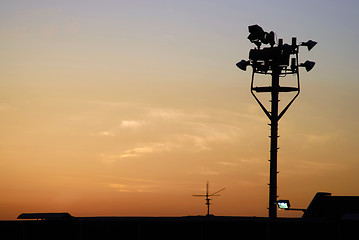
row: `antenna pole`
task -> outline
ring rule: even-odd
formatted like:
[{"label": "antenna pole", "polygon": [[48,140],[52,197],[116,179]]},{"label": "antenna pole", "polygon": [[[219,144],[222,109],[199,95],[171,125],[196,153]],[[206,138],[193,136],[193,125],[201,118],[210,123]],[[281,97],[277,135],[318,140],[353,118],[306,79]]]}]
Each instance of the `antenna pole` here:
[{"label": "antenna pole", "polygon": [[207,212],[206,216],[207,216],[211,215],[209,214],[210,204],[210,200],[207,196],[206,202],[207,208]]},{"label": "antenna pole", "polygon": [[205,203],[207,206],[207,212],[206,216],[210,216],[210,200],[213,200],[209,197],[214,196],[221,196],[219,195],[215,195],[218,193],[226,189],[224,188],[223,188],[211,194],[209,194],[209,184],[207,181],[206,188],[206,194],[204,195],[192,195],[195,197],[206,197],[206,203]]},{"label": "antenna pole", "polygon": [[209,183],[207,180],[206,191],[206,199],[207,211],[207,215],[205,216],[209,216],[210,209],[210,205],[209,192]]}]

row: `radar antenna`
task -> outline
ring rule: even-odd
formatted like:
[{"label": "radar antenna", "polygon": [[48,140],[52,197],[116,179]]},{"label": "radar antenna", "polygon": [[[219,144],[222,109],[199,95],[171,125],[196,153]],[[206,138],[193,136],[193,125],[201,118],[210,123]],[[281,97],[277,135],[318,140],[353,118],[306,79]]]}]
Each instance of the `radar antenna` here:
[{"label": "radar antenna", "polygon": [[209,216],[210,214],[210,200],[212,200],[212,199],[208,197],[221,196],[219,195],[215,195],[218,193],[226,189],[224,188],[223,188],[211,194],[209,194],[209,183],[207,180],[206,189],[206,194],[204,195],[193,195],[191,196],[198,197],[206,197],[206,203],[205,203],[207,206],[207,215],[205,216]]}]

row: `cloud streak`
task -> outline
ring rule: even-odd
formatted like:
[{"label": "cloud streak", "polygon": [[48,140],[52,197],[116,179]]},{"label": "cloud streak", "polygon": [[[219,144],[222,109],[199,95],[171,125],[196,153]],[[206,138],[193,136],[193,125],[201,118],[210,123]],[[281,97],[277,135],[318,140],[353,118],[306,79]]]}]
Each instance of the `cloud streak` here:
[{"label": "cloud streak", "polygon": [[123,120],[122,122],[121,120],[120,127],[123,128],[136,129],[144,125],[145,125],[145,121],[128,120]]},{"label": "cloud streak", "polygon": [[[149,155],[159,153],[177,151],[189,151],[193,152],[212,151],[214,144],[229,144],[238,142],[239,138],[243,137],[243,129],[239,127],[236,123],[231,123],[231,121],[222,121],[217,118],[218,114],[214,110],[206,112],[194,113],[186,111],[182,111],[177,109],[147,109],[146,114],[143,115],[141,120],[122,120],[118,126],[106,131],[101,132],[100,136],[108,137],[121,136],[124,142],[126,138],[122,136],[135,136],[139,142],[133,142],[133,146],[123,150],[100,154],[101,161],[105,163],[112,163],[124,159],[139,158],[143,158]],[[130,132],[123,132],[127,129],[138,129],[133,134]],[[232,116],[224,119],[231,119]],[[232,112],[226,112],[228,115]]]},{"label": "cloud streak", "polygon": [[348,166],[344,163],[321,162],[315,161],[300,161],[293,166],[293,168],[286,169],[283,173],[283,174],[287,174],[294,175],[292,174],[299,175],[323,175],[336,171],[341,171],[345,170]]},{"label": "cloud streak", "polygon": [[155,153],[171,151],[174,147],[172,147],[168,144],[164,143],[150,143],[148,144],[139,146],[129,149],[123,151],[118,153],[100,153],[98,157],[102,163],[110,164],[116,162],[123,159],[135,158],[139,158],[149,154],[153,154]]},{"label": "cloud streak", "polygon": [[116,182],[108,183],[107,186],[108,188],[112,189],[117,192],[129,193],[133,193],[135,192],[139,193],[154,192],[158,190],[161,183],[161,182],[148,179],[120,177]]},{"label": "cloud streak", "polygon": [[203,167],[200,167],[190,171],[187,171],[187,174],[193,174],[198,175],[196,174],[204,175],[208,175],[206,176],[213,175],[217,175],[221,174],[217,171],[215,171],[209,168],[205,167],[201,166]]},{"label": "cloud streak", "polygon": [[140,157],[146,154],[156,153],[159,152],[170,151],[171,149],[172,148],[168,145],[170,144],[160,143],[151,143],[153,144],[145,145],[141,146],[130,149],[125,151],[120,154],[119,158],[121,159],[123,158]]},{"label": "cloud streak", "polygon": [[150,185],[129,185],[125,184],[112,183],[107,185],[109,186],[108,187],[115,190],[115,191],[120,192],[127,192],[125,193],[137,192],[141,193],[148,192],[153,192],[152,186]]}]

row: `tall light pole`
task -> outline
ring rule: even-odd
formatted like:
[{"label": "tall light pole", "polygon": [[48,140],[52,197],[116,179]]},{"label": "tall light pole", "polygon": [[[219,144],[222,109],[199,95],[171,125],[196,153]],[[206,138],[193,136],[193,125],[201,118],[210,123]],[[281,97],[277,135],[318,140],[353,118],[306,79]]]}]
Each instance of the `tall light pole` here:
[{"label": "tall light pole", "polygon": [[[250,34],[248,38],[251,42],[255,44],[256,48],[250,50],[249,55],[249,60],[242,60],[236,64],[238,68],[245,71],[248,66],[252,66],[251,92],[253,96],[270,121],[271,131],[270,140],[270,157],[269,198],[269,218],[273,219],[277,218],[277,162],[278,140],[278,122],[300,93],[299,71],[298,70],[299,67],[305,67],[306,71],[310,71],[314,67],[315,63],[310,61],[304,63],[298,64],[298,55],[300,46],[306,46],[310,51],[317,43],[311,40],[297,44],[297,40],[293,36],[291,44],[283,44],[283,40],[280,38],[276,44],[275,39],[275,34],[272,30],[270,33],[264,32],[260,26],[256,25],[248,26]],[[271,75],[271,86],[254,86],[255,74],[260,74]],[[292,92],[296,93],[295,95],[283,109],[279,112],[279,94],[283,92]],[[297,76],[296,87],[284,87],[280,85],[280,77],[284,77],[289,74]],[[257,97],[256,93],[271,93],[271,107],[269,111]],[[271,47],[260,48],[262,44],[269,44]]]}]

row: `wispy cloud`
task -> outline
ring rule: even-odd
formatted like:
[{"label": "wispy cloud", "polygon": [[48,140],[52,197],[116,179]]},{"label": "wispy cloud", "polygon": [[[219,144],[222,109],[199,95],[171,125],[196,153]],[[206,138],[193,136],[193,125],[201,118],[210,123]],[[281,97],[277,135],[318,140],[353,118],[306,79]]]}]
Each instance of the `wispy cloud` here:
[{"label": "wispy cloud", "polygon": [[103,163],[107,164],[111,164],[115,162],[120,159],[118,154],[108,153],[99,153],[98,155],[98,159]]},{"label": "wispy cloud", "polygon": [[301,175],[305,174],[314,175],[319,175],[328,174],[329,172],[338,171],[342,171],[346,169],[347,165],[344,163],[339,162],[335,163],[331,162],[306,161],[300,161],[295,164],[292,168],[287,169],[283,174],[287,174],[294,175],[292,174]]},{"label": "wispy cloud", "polygon": [[198,113],[191,113],[191,114],[183,112],[183,111],[175,109],[149,109],[148,114],[149,117],[153,118],[169,120],[174,120],[178,121],[178,120],[182,121],[187,119],[191,119],[202,116],[204,116]]},{"label": "wispy cloud", "polygon": [[145,121],[128,120],[123,120],[122,122],[121,120],[120,126],[121,128],[125,128],[136,129],[144,125],[145,125]]},{"label": "wispy cloud", "polygon": [[220,161],[222,162],[216,162],[219,164],[224,166],[235,167],[233,166],[238,166],[238,164],[233,162],[226,162]]},{"label": "wispy cloud", "polygon": [[[146,142],[143,138],[139,139],[140,144],[135,142],[132,148],[128,148],[117,152],[109,153],[103,153],[100,158],[102,162],[109,163],[122,159],[126,159],[145,157],[151,154],[163,152],[180,151],[192,151],[196,152],[205,151],[209,151],[213,149],[213,145],[217,144],[236,143],[243,133],[243,129],[237,125],[237,122],[223,121],[217,117],[218,113],[207,110],[208,112],[203,111],[199,113],[195,112],[178,110],[179,109],[147,109],[146,114],[136,120],[122,120],[118,126],[106,131],[101,132],[101,136],[111,137],[120,135],[124,136],[121,131],[125,131],[125,129],[141,129],[141,131],[136,131],[136,137],[146,136]],[[151,127],[142,127],[146,125]],[[231,119],[229,117],[223,119]],[[229,114],[232,112],[225,112]],[[127,131],[125,134],[129,134]]]},{"label": "wispy cloud", "polygon": [[327,142],[331,140],[332,138],[332,136],[328,134],[307,134],[309,135],[305,135],[305,136],[307,140],[307,142],[311,143],[312,144],[322,144]]},{"label": "wispy cloud", "polygon": [[313,169],[330,170],[337,169],[341,168],[346,165],[342,163],[320,162],[310,161],[309,161],[302,161],[300,165],[299,166],[303,168],[309,169]]},{"label": "wispy cloud", "polygon": [[97,134],[93,133],[90,135],[94,136],[109,137],[113,137],[118,135],[122,133],[120,132],[126,129],[134,130],[138,129],[146,124],[146,122],[145,121],[131,120],[121,120],[119,124],[107,130],[102,131]]},{"label": "wispy cloud", "polygon": [[99,154],[98,155],[98,159],[103,163],[108,164],[112,164],[122,159],[127,158],[134,158],[139,157],[139,154],[133,153],[119,153],[121,154],[113,153],[101,153]]},{"label": "wispy cloud", "polygon": [[125,181],[138,182],[147,183],[158,184],[162,182],[150,179],[139,178],[127,177],[120,177],[120,179]]},{"label": "wispy cloud", "polygon": [[257,163],[263,160],[261,159],[256,158],[250,157],[252,158],[244,158],[240,159],[241,164],[242,163],[249,164]]},{"label": "wispy cloud", "polygon": [[204,151],[212,149],[208,146],[208,139],[206,139],[206,137],[198,135],[192,134],[176,134],[178,135],[174,135],[172,140],[178,143],[182,148],[182,149],[186,149],[192,151]]},{"label": "wispy cloud", "polygon": [[212,149],[211,145],[214,143],[231,143],[236,142],[242,133],[242,129],[236,126],[217,123],[210,123],[192,122],[187,125],[186,133],[178,133],[173,136],[174,140],[182,144],[186,144],[186,148],[198,151],[204,151]]},{"label": "wispy cloud", "polygon": [[106,185],[110,188],[118,192],[153,192],[158,191],[161,182],[153,180],[140,178],[119,177],[115,182],[109,183]]},{"label": "wispy cloud", "polygon": [[190,171],[185,172],[188,174],[193,174],[210,175],[217,175],[221,174],[217,171],[215,171],[209,168],[205,167],[199,167],[201,168],[194,169]]},{"label": "wispy cloud", "polygon": [[101,131],[99,135],[104,136],[115,136],[115,134],[113,132],[109,131],[102,131],[102,133]]},{"label": "wispy cloud", "polygon": [[172,151],[170,150],[174,147],[169,145],[171,144],[161,143],[150,143],[146,145],[137,146],[133,148],[125,150],[121,152],[117,153],[100,153],[98,157],[102,163],[110,164],[122,159],[135,158],[143,157],[144,155],[156,153],[161,152]]},{"label": "wispy cloud", "polygon": [[141,146],[126,150],[127,151],[123,151],[120,155],[120,158],[137,157],[144,156],[142,155],[149,154],[159,152],[169,151],[173,148],[169,145],[171,144],[161,143],[152,143],[150,144]]},{"label": "wispy cloud", "polygon": [[153,192],[152,187],[151,185],[130,185],[124,184],[110,183],[112,184],[108,184],[108,186],[116,191],[121,192]]}]

